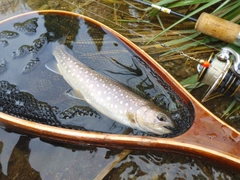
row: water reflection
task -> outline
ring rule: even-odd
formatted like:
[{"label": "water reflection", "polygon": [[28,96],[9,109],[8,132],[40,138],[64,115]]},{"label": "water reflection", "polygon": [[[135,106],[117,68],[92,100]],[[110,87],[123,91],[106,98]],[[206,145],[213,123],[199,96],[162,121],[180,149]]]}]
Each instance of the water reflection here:
[{"label": "water reflection", "polygon": [[[101,148],[85,148],[74,150],[64,146],[55,146],[41,141],[37,138],[31,139],[23,138],[22,143],[27,144],[30,154],[27,154],[27,158],[23,157],[26,150],[19,148],[15,151],[13,159],[17,162],[18,160],[25,159],[29,169],[22,167],[18,167],[18,163],[14,163],[10,169],[17,168],[21,174],[25,171],[33,171],[36,175],[38,171],[42,179],[92,179],[121,151],[112,150]],[[208,164],[189,157],[172,154],[134,151],[123,161],[116,165],[116,168],[104,179],[155,179],[166,179],[166,177],[174,179],[186,179],[185,177],[192,179],[197,179],[196,174],[203,179],[240,179],[240,176],[224,169],[220,169]],[[37,0],[29,0],[25,1],[13,0],[2,0],[0,3],[1,20],[26,11],[48,8],[54,9],[57,6],[73,12],[76,7],[82,7],[84,1],[78,0],[50,1],[54,6],[47,5],[47,1]],[[21,136],[4,130],[0,128],[0,149],[2,150],[0,154],[1,161],[0,165],[0,179],[8,179],[8,161],[17,143]],[[107,18],[111,20],[112,16],[113,10],[104,5],[94,3],[104,2],[109,5],[107,1],[93,1],[93,5],[88,7],[84,12],[89,16],[94,17],[100,21],[110,22],[98,15],[104,16],[109,13]],[[33,89],[36,85],[49,84],[41,86],[40,90],[44,93],[49,92],[49,87],[53,86],[45,79],[41,79],[41,72],[37,75],[40,79],[37,83],[32,83]],[[6,70],[5,59],[0,59],[0,73]],[[118,31],[127,32],[134,32],[130,29],[120,29]],[[123,5],[120,8],[127,11],[131,7]],[[54,98],[59,98],[55,94],[51,94]],[[110,24],[114,27],[120,27],[115,24]],[[236,118],[236,123],[238,123],[239,118]],[[129,28],[132,26],[123,25]],[[1,45],[7,42],[3,41]],[[38,97],[43,98],[40,94]],[[160,95],[157,99],[161,99]],[[28,179],[26,176],[22,178]],[[56,75],[54,78],[57,79]]]},{"label": "water reflection", "polygon": [[[171,134],[165,134],[161,137],[169,137],[176,136],[183,133],[191,126],[193,119],[193,110],[191,106],[186,104],[157,73],[130,48],[113,34],[105,28],[93,23],[87,19],[68,14],[53,12],[40,12],[14,18],[1,24],[2,32],[10,32],[0,34],[2,38],[6,38],[13,37],[9,41],[9,46],[4,47],[2,58],[4,58],[2,69],[0,84],[1,99],[0,106],[0,111],[26,119],[50,125],[95,131],[114,133],[122,133],[126,126],[113,121],[96,110],[95,110],[84,101],[67,96],[70,87],[61,76],[53,74],[44,66],[55,59],[52,54],[52,47],[62,42],[71,49],[74,56],[91,68],[127,86],[132,90],[160,106],[167,111],[178,114],[171,117],[175,120],[176,127]],[[142,135],[151,135],[138,130],[134,130],[134,134]],[[11,32],[7,29],[16,29],[17,32]]]},{"label": "water reflection", "polygon": [[[73,179],[93,179],[122,151],[120,150],[108,149],[102,148],[75,146],[71,146],[42,141],[38,138],[33,138],[26,136],[8,132],[0,129],[0,179],[3,180],[22,179],[27,180],[37,180],[41,179],[45,180],[50,179],[56,180]],[[235,179],[239,179],[240,176],[213,166],[205,162],[201,162],[200,160],[170,153],[144,151],[133,151],[125,157],[126,158],[119,162],[117,164],[107,175],[104,179],[113,180],[119,180],[130,179],[143,180],[147,179],[160,180],[165,179],[169,180],[180,179]]]},{"label": "water reflection", "polygon": [[[18,141],[12,150],[10,157],[8,161],[7,171],[7,175],[5,175],[2,171],[2,167],[1,165],[0,179],[22,179],[23,177],[27,177],[30,179],[39,180],[41,179],[40,174],[40,173],[32,168],[29,162],[29,159],[31,152],[29,145],[31,138],[27,136],[20,136]],[[1,142],[2,146],[1,148],[5,147],[4,146],[3,142]]]},{"label": "water reflection", "polygon": [[104,35],[106,34],[103,30],[98,28],[99,27],[94,27],[93,24],[92,24],[87,21],[84,23],[86,24],[88,28],[87,32],[92,39],[97,48],[98,51],[101,51],[103,45],[104,39]]}]

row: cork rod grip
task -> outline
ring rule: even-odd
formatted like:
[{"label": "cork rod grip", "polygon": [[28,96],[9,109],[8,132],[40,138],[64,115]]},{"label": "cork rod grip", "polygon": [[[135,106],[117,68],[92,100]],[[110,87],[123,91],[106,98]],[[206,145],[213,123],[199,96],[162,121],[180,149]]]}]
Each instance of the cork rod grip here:
[{"label": "cork rod grip", "polygon": [[202,13],[198,19],[197,24],[196,22],[195,28],[197,31],[202,32],[202,33],[216,38],[229,43],[233,43],[237,40],[239,40],[238,37],[240,34],[240,25],[234,23],[220,18],[210,14],[206,13]]}]

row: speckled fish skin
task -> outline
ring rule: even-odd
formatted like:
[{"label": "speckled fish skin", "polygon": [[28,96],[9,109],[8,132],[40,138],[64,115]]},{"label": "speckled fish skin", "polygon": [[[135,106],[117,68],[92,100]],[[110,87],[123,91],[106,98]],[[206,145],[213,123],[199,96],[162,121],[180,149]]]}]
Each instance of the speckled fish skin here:
[{"label": "speckled fish skin", "polygon": [[127,126],[141,130],[145,132],[150,132],[161,135],[172,132],[167,127],[174,127],[174,123],[168,114],[163,110],[151,102],[145,99],[133,92],[123,85],[114,81],[111,79],[102,75],[83,64],[69,53],[66,46],[62,45],[58,45],[53,51],[53,55],[54,55],[57,61],[58,68],[60,72],[63,77],[74,90],[78,97],[83,97],[85,101],[89,103],[93,107],[103,114],[114,120]]}]

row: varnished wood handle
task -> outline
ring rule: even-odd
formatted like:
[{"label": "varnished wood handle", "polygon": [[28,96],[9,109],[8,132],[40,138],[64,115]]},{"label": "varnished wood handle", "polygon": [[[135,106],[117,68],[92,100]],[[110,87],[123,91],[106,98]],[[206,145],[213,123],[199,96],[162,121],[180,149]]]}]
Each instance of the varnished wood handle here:
[{"label": "varnished wood handle", "polygon": [[234,23],[220,18],[210,14],[206,13],[202,13],[198,19],[197,24],[196,22],[195,28],[196,30],[205,34],[216,38],[229,43],[235,44],[239,46],[240,46],[240,25]]}]

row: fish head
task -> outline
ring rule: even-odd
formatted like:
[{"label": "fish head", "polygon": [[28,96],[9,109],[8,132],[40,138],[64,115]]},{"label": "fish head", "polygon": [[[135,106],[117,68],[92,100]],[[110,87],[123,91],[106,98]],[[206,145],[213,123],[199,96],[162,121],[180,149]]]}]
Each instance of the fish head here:
[{"label": "fish head", "polygon": [[135,113],[136,120],[139,126],[145,131],[154,133],[159,135],[171,133],[172,131],[171,129],[175,127],[174,121],[172,119],[169,113],[168,113],[159,107],[153,104],[149,104],[151,105],[143,106],[137,110],[136,115]]}]

